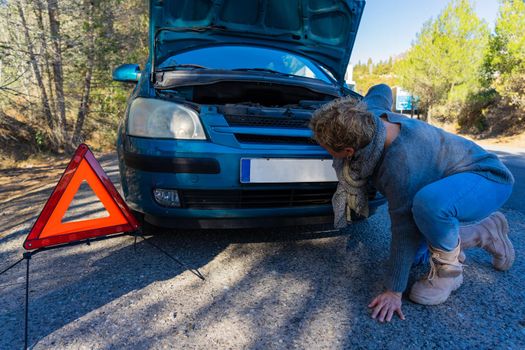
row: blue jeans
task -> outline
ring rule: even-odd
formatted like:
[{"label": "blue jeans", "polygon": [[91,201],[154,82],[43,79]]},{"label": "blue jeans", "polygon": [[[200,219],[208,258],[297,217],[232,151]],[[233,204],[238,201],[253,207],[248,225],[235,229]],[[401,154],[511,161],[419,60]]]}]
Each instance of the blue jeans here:
[{"label": "blue jeans", "polygon": [[426,240],[430,245],[441,250],[450,251],[457,247],[459,239],[459,231],[460,223],[475,222],[483,219],[501,207],[511,195],[513,185],[498,183],[476,174],[467,172],[453,175],[427,185],[417,192],[413,200],[412,212],[416,224]]}]

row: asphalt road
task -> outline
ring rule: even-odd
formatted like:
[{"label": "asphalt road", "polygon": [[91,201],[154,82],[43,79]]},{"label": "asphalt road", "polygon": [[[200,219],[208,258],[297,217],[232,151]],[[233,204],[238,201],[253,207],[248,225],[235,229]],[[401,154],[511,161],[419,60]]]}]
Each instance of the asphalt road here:
[{"label": "asphalt road", "polygon": [[[370,219],[356,224],[342,231],[335,231],[328,227],[298,227],[278,229],[162,232],[149,239],[203,274],[207,280],[202,281],[148,244],[139,241],[135,251],[132,238],[121,238],[37,254],[31,259],[30,307],[30,344],[35,349],[166,349],[176,348],[289,349],[525,349],[525,259],[521,253],[525,247],[525,214],[524,209],[525,151],[497,150],[517,178],[514,195],[503,209],[510,222],[512,240],[518,253],[514,267],[505,273],[495,271],[487,254],[480,250],[468,251],[464,285],[443,305],[428,307],[413,304],[405,298],[403,307],[407,320],[381,324],[370,318],[367,304],[381,289],[381,280],[389,244],[389,221],[385,206]],[[57,167],[26,169],[34,182],[23,180],[24,172],[17,170],[0,172],[0,177],[8,178],[13,186],[4,185],[0,192],[0,268],[21,256],[23,241],[57,180]],[[20,349],[23,344],[23,311],[25,266],[18,266],[0,277],[0,349]],[[86,217],[101,212],[96,200],[86,189],[74,203],[72,217]],[[102,165],[116,183],[117,172],[115,156],[102,157]],[[412,270],[411,282],[425,273],[427,267],[419,267]]]},{"label": "asphalt road", "polygon": [[489,149],[497,154],[504,162],[514,175],[516,181],[513,192],[505,207],[520,211],[525,214],[525,149],[502,147],[496,147],[494,146]]}]

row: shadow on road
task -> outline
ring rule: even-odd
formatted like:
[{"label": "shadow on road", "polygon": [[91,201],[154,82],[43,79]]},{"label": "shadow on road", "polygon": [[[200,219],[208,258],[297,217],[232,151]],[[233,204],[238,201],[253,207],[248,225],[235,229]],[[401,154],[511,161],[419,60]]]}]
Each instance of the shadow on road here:
[{"label": "shadow on road", "polygon": [[[163,253],[139,239],[136,253],[133,247],[133,237],[115,239],[108,248],[107,241],[94,243],[89,247],[84,246],[39,253],[31,261],[30,298],[31,302],[30,321],[30,345],[58,330],[98,309],[110,310],[123,308],[132,313],[135,305],[127,304],[125,296],[139,292],[153,284],[171,280],[186,270],[167,257]],[[155,236],[146,238],[185,262],[190,268],[202,268],[212,261],[232,244],[242,243],[228,253],[228,261],[234,261],[250,254],[245,245],[267,243],[275,243],[275,255],[265,257],[256,264],[257,278],[274,273],[285,274],[297,267],[295,262],[290,262],[287,256],[283,256],[291,247],[315,245],[315,240],[341,236],[340,232],[321,226],[267,230],[232,230],[190,231],[160,231]],[[25,268],[20,265],[17,270],[0,277],[1,293],[14,299],[2,308],[0,320],[4,325],[0,330],[1,343],[14,348],[21,348],[23,336],[23,305],[24,285],[22,281],[9,286],[9,282],[24,276]],[[311,264],[312,260],[301,257],[304,273],[311,273],[318,280],[320,272],[328,280],[334,269],[344,271],[344,267],[339,266],[329,250],[324,252],[317,247],[315,254],[316,264]],[[195,317],[206,319],[211,323],[215,322],[207,313],[215,313],[217,304],[225,303],[233,295],[245,295],[256,281],[252,271],[245,280],[232,287],[229,292],[219,297],[214,303],[203,307]],[[319,307],[319,290],[308,296],[301,315],[290,315],[291,319],[303,317],[314,308]],[[282,286],[256,301],[261,308],[286,286]],[[197,288],[208,283],[190,274],[186,275]],[[150,340],[146,337],[135,344],[137,349],[146,348]],[[320,255],[323,261],[326,271],[318,270]],[[225,306],[243,314],[247,310],[239,310]],[[149,304],[150,312],[155,311],[155,306]],[[323,294],[327,283],[321,283]],[[158,308],[166,302],[160,300]],[[314,285],[320,281],[309,281]],[[166,298],[176,298],[175,294]],[[121,343],[113,343],[116,348]],[[133,316],[127,321],[132,322]]]}]

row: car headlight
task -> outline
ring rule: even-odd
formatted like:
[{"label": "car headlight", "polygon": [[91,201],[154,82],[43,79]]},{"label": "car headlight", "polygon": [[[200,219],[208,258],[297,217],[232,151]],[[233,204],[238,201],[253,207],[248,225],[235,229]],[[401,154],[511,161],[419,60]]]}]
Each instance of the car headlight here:
[{"label": "car headlight", "polygon": [[164,138],[194,140],[205,140],[206,138],[201,122],[197,113],[193,110],[180,104],[155,99],[137,98],[132,102],[129,113],[128,120],[128,135],[133,136],[156,138]]}]

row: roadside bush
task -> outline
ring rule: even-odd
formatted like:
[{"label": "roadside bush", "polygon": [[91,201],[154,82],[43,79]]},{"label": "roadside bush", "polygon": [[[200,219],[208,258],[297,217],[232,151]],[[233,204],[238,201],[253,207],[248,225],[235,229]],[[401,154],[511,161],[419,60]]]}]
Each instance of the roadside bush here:
[{"label": "roadside bush", "polygon": [[490,109],[499,103],[500,98],[495,89],[487,89],[479,92],[470,94],[466,99],[465,103],[460,107],[458,115],[458,124],[462,132],[478,134],[488,130],[490,124],[487,116]]},{"label": "roadside bush", "polygon": [[454,107],[455,103],[446,103],[442,104],[436,104],[428,108],[428,112],[429,118],[429,122],[433,123],[442,124],[448,124],[457,122],[458,112],[457,107]]},{"label": "roadside bush", "polygon": [[525,3],[520,0],[502,0],[495,26],[495,31],[490,37],[489,44],[485,56],[481,80],[486,87],[492,88],[497,96],[496,103],[489,104],[483,111],[484,115],[489,126],[488,131],[491,135],[502,134],[514,134],[525,130],[525,18]]},{"label": "roadside bush", "polygon": [[510,74],[502,79],[497,78],[494,83],[496,89],[500,94],[503,98],[505,102],[519,110],[525,113],[525,71],[520,73]]},{"label": "roadside bush", "polygon": [[461,132],[466,133],[475,134],[481,137],[494,137],[500,135],[514,135],[522,132],[525,124],[525,111],[516,100],[512,100],[506,96],[501,96],[496,89],[488,89],[475,94],[470,95],[465,103],[459,112],[458,125]]},{"label": "roadside bush", "polygon": [[522,111],[504,102],[502,103],[496,103],[487,107],[485,114],[489,127],[483,136],[492,137],[503,135],[504,136],[512,136],[521,133],[524,129],[525,119]]}]

